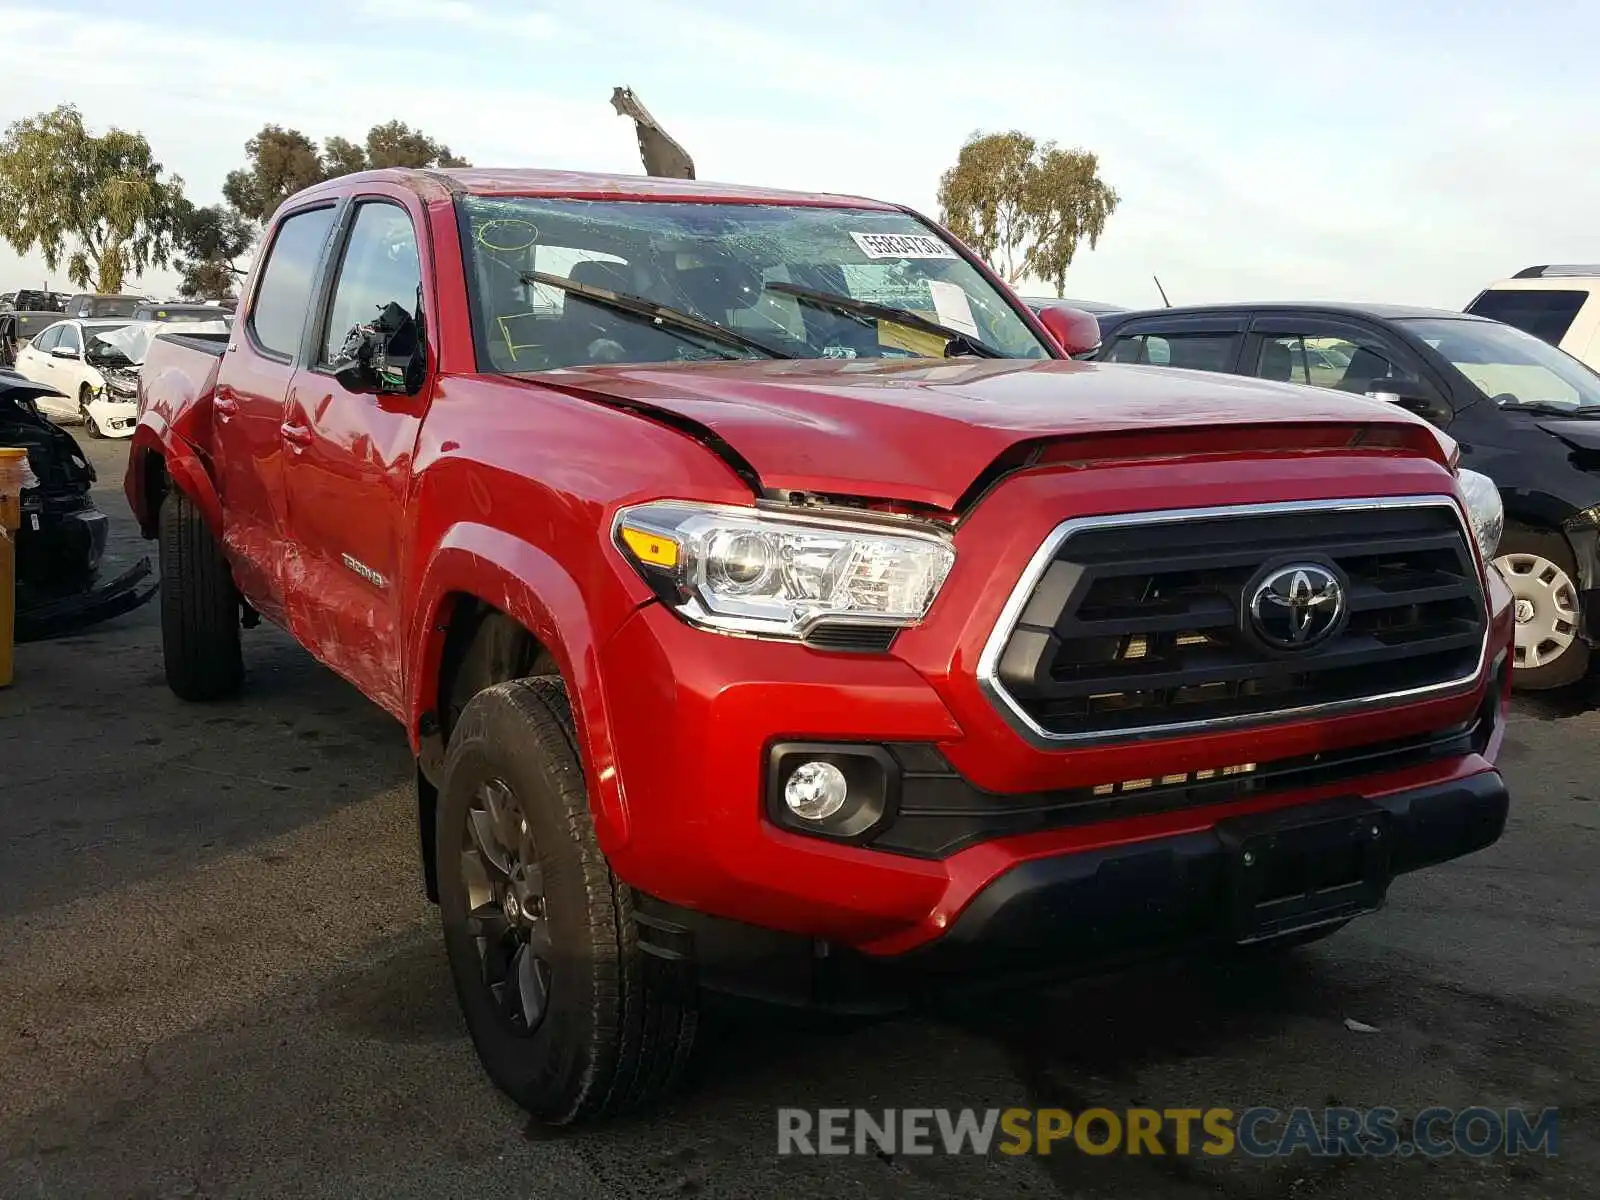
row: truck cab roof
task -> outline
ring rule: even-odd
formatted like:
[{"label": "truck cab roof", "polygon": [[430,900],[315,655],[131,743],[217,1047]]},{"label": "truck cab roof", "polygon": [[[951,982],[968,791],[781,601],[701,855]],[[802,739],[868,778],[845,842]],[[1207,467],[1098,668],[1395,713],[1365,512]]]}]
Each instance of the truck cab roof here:
[{"label": "truck cab roof", "polygon": [[305,194],[343,194],[371,183],[399,184],[425,195],[431,192],[485,196],[545,196],[575,199],[631,199],[692,202],[751,203],[836,206],[894,212],[901,206],[859,196],[768,188],[697,180],[671,179],[632,175],[530,169],[444,168],[438,169],[385,169],[342,176],[307,190]]}]

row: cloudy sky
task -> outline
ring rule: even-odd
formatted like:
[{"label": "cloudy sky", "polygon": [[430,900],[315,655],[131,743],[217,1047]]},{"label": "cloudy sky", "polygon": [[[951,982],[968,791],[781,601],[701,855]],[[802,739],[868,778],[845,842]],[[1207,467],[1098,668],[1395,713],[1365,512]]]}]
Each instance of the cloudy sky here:
[{"label": "cloudy sky", "polygon": [[[0,73],[0,125],[66,101],[79,105],[91,126],[140,129],[198,202],[212,201],[250,134],[267,122],[359,140],[372,123],[400,117],[479,164],[640,171],[631,125],[608,106],[612,86],[630,85],[695,158],[700,177],[881,196],[936,214],[936,180],[971,130],[1015,129],[1096,151],[1123,200],[1097,252],[1084,251],[1068,277],[1068,294],[1130,305],[1155,304],[1154,273],[1175,303],[1248,298],[1378,299],[1462,307],[1483,284],[1535,261],[1600,262],[1600,125],[1594,121],[1600,6],[1535,0],[1516,6],[1473,0],[1350,1],[1334,6],[1264,0],[986,0],[815,0],[779,6],[740,0],[337,0],[228,5],[209,0],[52,0],[47,4],[0,0],[7,61]],[[40,284],[44,264],[0,246],[0,290]],[[172,277],[152,276],[144,285],[163,291]]]}]

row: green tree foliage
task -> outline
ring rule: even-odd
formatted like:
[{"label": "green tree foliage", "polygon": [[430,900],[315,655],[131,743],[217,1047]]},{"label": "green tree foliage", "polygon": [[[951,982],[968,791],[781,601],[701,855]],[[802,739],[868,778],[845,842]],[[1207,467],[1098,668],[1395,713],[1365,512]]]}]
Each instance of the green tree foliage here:
[{"label": "green tree foliage", "polygon": [[228,173],[222,192],[228,203],[247,220],[263,225],[290,195],[315,183],[363,170],[402,167],[420,168],[469,166],[467,161],[454,155],[449,148],[398,120],[371,127],[363,145],[338,136],[327,138],[320,148],[304,133],[269,123],[246,143],[247,166]]},{"label": "green tree foliage", "polygon": [[243,276],[244,270],[238,263],[249,251],[256,237],[256,226],[234,209],[222,204],[198,207],[183,199],[180,204],[176,236],[179,254],[173,265],[181,275],[180,296],[193,299],[225,299],[233,297],[236,284]]},{"label": "green tree foliage", "polygon": [[166,177],[144,136],[113,128],[99,137],[88,132],[76,107],[65,105],[11,124],[0,142],[0,235],[20,254],[38,250],[51,271],[59,270],[64,259],[69,280],[77,287],[108,293],[121,291],[129,274],[138,275],[151,266],[165,266],[171,255],[175,214],[182,195],[182,179]]},{"label": "green tree foliage", "polygon": [[1062,150],[1053,142],[1039,143],[1029,135],[1015,130],[1003,133],[973,133],[963,145],[955,165],[942,175],[938,192],[942,221],[981,255],[1010,284],[1029,276],[1047,281],[1059,297],[1065,293],[1065,275],[1080,244],[1086,239],[1093,249],[1121,198],[1100,177],[1097,155],[1081,149]]},{"label": "green tree foliage", "polygon": [[224,205],[187,209],[179,240],[181,256],[178,267],[183,276],[182,295],[225,299],[243,274],[238,261],[247,254],[261,228],[288,197],[316,183],[364,170],[399,167],[463,167],[471,164],[452,153],[448,146],[398,120],[372,126],[362,144],[334,135],[320,145],[300,131],[268,123],[244,145],[248,164],[227,174],[223,187]]}]

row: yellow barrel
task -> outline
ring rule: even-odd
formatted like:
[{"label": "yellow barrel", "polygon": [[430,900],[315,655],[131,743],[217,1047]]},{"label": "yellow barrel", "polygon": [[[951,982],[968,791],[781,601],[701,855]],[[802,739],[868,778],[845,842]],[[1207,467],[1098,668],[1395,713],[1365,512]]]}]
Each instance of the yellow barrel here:
[{"label": "yellow barrel", "polygon": [[0,687],[9,686],[13,680],[13,660],[15,625],[15,576],[16,538],[21,522],[21,492],[24,484],[33,482],[25,449],[0,447]]}]

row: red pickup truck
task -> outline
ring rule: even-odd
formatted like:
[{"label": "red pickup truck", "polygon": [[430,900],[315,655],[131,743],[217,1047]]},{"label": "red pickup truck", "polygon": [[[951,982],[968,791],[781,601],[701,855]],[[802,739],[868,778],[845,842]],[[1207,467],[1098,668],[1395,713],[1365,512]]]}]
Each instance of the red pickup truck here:
[{"label": "red pickup truck", "polygon": [[683,1071],[703,993],[719,991],[862,1013],[890,1008],[923,990],[1051,967],[1095,969],[1141,955],[1304,942],[1380,905],[1393,876],[1483,848],[1501,836],[1509,799],[1494,764],[1502,738],[1512,624],[1507,589],[1484,564],[1500,532],[1495,489],[1455,465],[1451,441],[1397,408],[1304,388],[1183,371],[1069,361],[1098,335],[1070,312],[1030,313],[969,250],[908,209],[864,199],[555,172],[387,171],[349,176],[294,195],[273,219],[231,335],[162,337],[146,361],[125,489],[146,537],[159,539],[166,677],[186,700],[228,696],[242,684],[241,631],[265,616],[403,723],[415,752],[421,857],[467,1023],[488,1074],[535,1115],[558,1124],[634,1106],[661,1094]]}]

